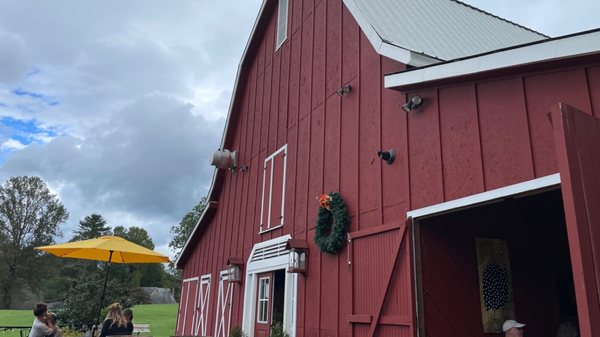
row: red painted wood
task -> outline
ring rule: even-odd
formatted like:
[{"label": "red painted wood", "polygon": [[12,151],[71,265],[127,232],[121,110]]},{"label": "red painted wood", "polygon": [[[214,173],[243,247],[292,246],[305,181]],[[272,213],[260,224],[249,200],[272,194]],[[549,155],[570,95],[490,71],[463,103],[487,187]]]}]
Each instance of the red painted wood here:
[{"label": "red painted wood", "polygon": [[[341,52],[342,54],[342,84],[350,83],[358,76],[360,58],[356,56],[360,54],[359,44],[360,42],[360,30],[352,15],[345,6],[343,6],[342,25],[343,29],[342,39],[343,47]],[[351,83],[355,87],[359,83]]]},{"label": "red painted wood", "polygon": [[268,137],[268,143],[267,150],[271,153],[281,146],[278,143],[278,131],[279,119],[281,116],[285,116],[285,114],[282,114],[279,108],[280,94],[281,58],[279,54],[278,54],[273,63],[272,84],[272,89],[270,107],[270,117]]},{"label": "red painted wood", "polygon": [[291,25],[289,25],[293,28],[291,30],[292,34],[295,34],[302,26],[302,13],[303,1],[301,0],[295,0],[290,2],[288,6],[291,12],[287,14],[291,17]]},{"label": "red painted wood", "polygon": [[290,43],[286,43],[281,47],[279,56],[281,60],[280,72],[279,91],[278,109],[277,142],[277,147],[281,147],[288,142],[287,135],[287,128],[289,109],[288,103],[289,103],[288,97],[289,93],[290,69],[291,45]]},{"label": "red painted wood", "polygon": [[265,85],[263,95],[262,120],[261,124],[260,147],[260,152],[265,151],[270,154],[273,151],[267,150],[267,146],[269,141],[270,125],[271,108],[272,78],[272,65],[271,63],[266,66],[264,79],[265,81]]},{"label": "red painted wood", "polygon": [[592,88],[600,88],[600,66],[596,66],[594,67],[590,67],[586,69],[586,72],[588,83],[589,92],[591,104],[591,110],[594,116],[600,118],[600,90],[592,90]]},{"label": "red painted wood", "polygon": [[[360,95],[359,122],[359,187],[359,191],[370,191],[367,193],[359,193],[360,214],[381,209],[381,168],[382,162],[378,157],[377,153],[381,150],[381,117],[380,113],[381,109],[380,102],[381,81],[380,74],[379,63],[368,62],[369,67],[365,68],[361,67],[360,78],[360,86],[361,90],[355,93]],[[377,214],[372,214],[369,221],[360,221],[360,227],[361,229],[381,224],[381,215]],[[361,42],[363,37],[361,33]],[[361,48],[361,50],[368,48]]]},{"label": "red painted wood", "polygon": [[299,118],[302,119],[309,115],[312,109],[311,99],[312,95],[312,71],[313,49],[314,18],[311,10],[311,15],[307,16],[304,20],[302,31],[302,46],[300,72],[300,96],[301,98],[299,104]]},{"label": "red painted wood", "polygon": [[[406,113],[399,108],[404,103],[404,96],[395,91],[391,90],[381,89],[381,149],[394,149],[397,156],[393,165],[381,165],[381,178],[382,200],[384,208],[383,213],[383,223],[387,223],[399,220],[397,216],[405,214],[409,207],[408,203],[409,199],[408,193],[409,189],[407,137]],[[382,74],[386,74],[404,69],[406,66],[386,58],[382,58]]]},{"label": "red painted wood", "polygon": [[341,87],[341,70],[342,66],[341,62],[342,38],[343,35],[341,30],[342,18],[342,10],[343,4],[339,1],[326,1],[327,7],[326,32],[326,63],[325,70],[326,74],[325,97],[327,98],[331,95],[335,95],[335,91]]},{"label": "red painted wood", "polygon": [[323,193],[328,193],[334,191],[339,191],[340,181],[340,146],[341,124],[341,104],[340,97],[336,95],[328,97],[325,109],[325,124],[323,168]]},{"label": "red painted wood", "polygon": [[[316,336],[320,325],[320,320],[322,315],[321,308],[321,297],[326,296],[327,298],[327,293],[321,291],[322,284],[321,281],[322,274],[321,270],[321,252],[317,249],[309,249],[308,259],[309,261],[307,273],[311,277],[305,277],[305,307],[303,327],[306,329],[308,336],[309,332]],[[308,238],[314,238],[314,230],[308,230]],[[318,297],[314,295],[318,293]]]},{"label": "red painted wood", "polygon": [[302,43],[302,34],[300,30],[293,35],[291,43],[290,75],[290,81],[289,88],[290,88],[288,108],[289,109],[287,125],[290,128],[296,125],[298,121],[299,111],[300,87],[300,63]]},{"label": "red painted wood", "polygon": [[520,78],[503,80],[483,83],[477,86],[479,112],[485,186],[488,190],[532,179],[534,176],[528,125],[524,99],[522,82]]},{"label": "red painted wood", "polygon": [[283,202],[283,175],[284,166],[285,154],[283,151],[273,158],[273,185],[271,201],[271,211],[270,215],[271,221],[271,227],[278,226],[283,223],[281,216],[283,211],[281,210]]},{"label": "red painted wood", "polygon": [[324,156],[324,141],[325,125],[324,106],[322,105],[315,109],[310,118],[311,127],[310,130],[310,156],[309,162],[310,164],[308,186],[308,200],[307,204],[308,218],[308,228],[314,228],[316,221],[316,216],[318,209],[318,203],[317,199],[323,192],[323,178]]},{"label": "red painted wood", "polygon": [[270,160],[264,163],[264,167],[262,177],[263,182],[263,186],[261,194],[262,203],[261,204],[261,220],[260,224],[263,231],[268,229],[272,226],[269,220],[269,206],[271,202],[271,193],[272,189],[271,182],[272,182],[273,162]]},{"label": "red painted wood", "polygon": [[296,185],[297,187],[296,181],[297,177],[296,170],[297,167],[298,141],[297,137],[298,135],[296,126],[288,130],[288,148],[286,174],[285,204],[284,219],[284,223],[288,225],[283,230],[288,234],[292,234],[296,232],[296,228],[302,228],[302,226],[295,221],[295,215]]},{"label": "red painted wood", "polygon": [[327,5],[326,2],[320,2],[315,10],[314,21],[314,29],[313,56],[312,63],[313,67],[312,72],[312,96],[311,109],[314,109],[324,104],[325,92],[325,76],[326,72],[325,68],[326,64],[326,51],[327,47],[326,40],[327,36],[326,29],[326,23],[327,13],[326,9]]},{"label": "red painted wood", "polygon": [[296,180],[295,213],[294,221],[304,228],[296,228],[296,232],[300,231],[304,231],[308,228],[312,227],[307,222],[307,201],[309,197],[308,194],[309,164],[310,138],[310,118],[305,118],[300,121],[298,132],[297,154],[296,171]]},{"label": "red painted wood", "polygon": [[439,94],[440,118],[444,190],[445,200],[451,200],[482,192],[484,191],[484,184],[478,121],[477,116],[477,108],[475,90],[474,86],[462,86],[440,89]]},{"label": "red painted wood", "polygon": [[597,294],[600,289],[600,278],[598,277],[600,269],[600,208],[600,179],[598,173],[600,169],[600,160],[597,155],[600,151],[600,120],[565,104],[552,107],[552,117],[558,164],[561,175],[562,192],[569,239],[571,243],[571,259],[576,292],[581,336],[589,337],[594,336],[600,336],[600,300]]},{"label": "red painted wood", "polygon": [[407,100],[414,95],[420,95],[424,100],[422,107],[411,112],[407,113],[409,132],[408,131],[410,185],[411,203],[411,208],[415,209],[442,202],[444,200],[443,191],[442,166],[441,160],[439,123],[437,97],[436,92],[429,91],[423,92],[411,93],[407,95]]},{"label": "red painted wood", "polygon": [[537,177],[548,175],[556,172],[557,168],[552,129],[548,115],[550,107],[559,102],[565,102],[576,108],[586,111],[592,111],[589,103],[587,86],[584,69],[573,69],[566,71],[535,75],[525,77],[525,85],[527,104],[528,119],[530,127],[535,173]]}]

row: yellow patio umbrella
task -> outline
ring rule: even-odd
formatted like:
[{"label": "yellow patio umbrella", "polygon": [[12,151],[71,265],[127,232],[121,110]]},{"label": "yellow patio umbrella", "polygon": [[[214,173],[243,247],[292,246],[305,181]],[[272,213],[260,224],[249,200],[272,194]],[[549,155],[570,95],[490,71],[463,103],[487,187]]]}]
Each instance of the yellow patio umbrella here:
[{"label": "yellow patio umbrella", "polygon": [[35,247],[35,249],[50,253],[59,257],[84,259],[108,262],[102,293],[96,327],[99,323],[100,317],[105,294],[108,276],[111,263],[168,263],[170,259],[166,256],[144,247],[138,245],[117,236],[105,236],[93,239],[39,247]]}]

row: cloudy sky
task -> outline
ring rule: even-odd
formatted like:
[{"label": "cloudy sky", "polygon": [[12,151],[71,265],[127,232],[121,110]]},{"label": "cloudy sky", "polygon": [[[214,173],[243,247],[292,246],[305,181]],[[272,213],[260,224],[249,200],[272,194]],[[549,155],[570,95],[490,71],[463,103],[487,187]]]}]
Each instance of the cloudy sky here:
[{"label": "cloudy sky", "polygon": [[[14,175],[38,175],[45,180],[72,215],[63,227],[64,237],[58,241],[69,240],[79,220],[92,213],[102,214],[112,226],[142,226],[149,231],[159,251],[172,255],[167,248],[170,226],[177,223],[209,190],[213,170],[208,164],[212,152],[220,142],[238,63],[262,0],[211,1],[207,0],[130,0],[41,1],[1,0],[0,5],[0,183]],[[467,0],[469,4],[552,36],[562,35],[599,27],[600,2],[589,0],[574,0],[567,3],[562,0]]]}]

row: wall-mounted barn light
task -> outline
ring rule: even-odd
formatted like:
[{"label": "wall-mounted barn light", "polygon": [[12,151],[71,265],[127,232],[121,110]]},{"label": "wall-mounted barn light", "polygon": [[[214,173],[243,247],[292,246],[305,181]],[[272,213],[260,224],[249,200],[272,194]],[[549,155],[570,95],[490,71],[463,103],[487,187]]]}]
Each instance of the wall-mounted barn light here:
[{"label": "wall-mounted barn light", "polygon": [[344,96],[352,91],[352,86],[349,84],[347,84],[341,87],[341,88],[336,90],[336,92],[338,95],[343,97]]},{"label": "wall-mounted barn light", "polygon": [[230,257],[227,262],[228,278],[229,281],[232,282],[241,283],[241,271],[243,264],[243,260],[240,258]]},{"label": "wall-mounted barn light", "polygon": [[225,149],[219,149],[214,152],[212,160],[211,165],[215,166],[218,169],[228,169],[234,172],[237,168],[238,162],[238,154],[236,151],[232,151]]},{"label": "wall-mounted barn light", "polygon": [[410,112],[422,105],[423,101],[422,97],[418,95],[415,95],[411,97],[410,101],[402,105],[402,109],[407,112]]},{"label": "wall-mounted barn light", "polygon": [[307,270],[307,261],[308,245],[306,241],[302,240],[297,240],[289,239],[286,244],[286,248],[289,252],[288,273],[299,273],[306,274]]},{"label": "wall-mounted barn light", "polygon": [[387,162],[388,165],[390,165],[394,162],[395,158],[395,151],[392,149],[385,151],[379,151],[377,154],[379,158]]}]

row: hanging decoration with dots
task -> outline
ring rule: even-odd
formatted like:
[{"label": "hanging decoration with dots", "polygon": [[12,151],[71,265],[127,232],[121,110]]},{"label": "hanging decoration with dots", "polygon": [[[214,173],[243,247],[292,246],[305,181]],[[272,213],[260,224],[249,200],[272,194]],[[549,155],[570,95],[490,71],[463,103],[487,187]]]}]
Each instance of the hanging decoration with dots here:
[{"label": "hanging decoration with dots", "polygon": [[479,278],[480,294],[482,318],[484,333],[501,333],[503,320],[514,317],[514,308],[511,277],[507,242],[505,240],[488,238],[476,238],[476,248]]}]

